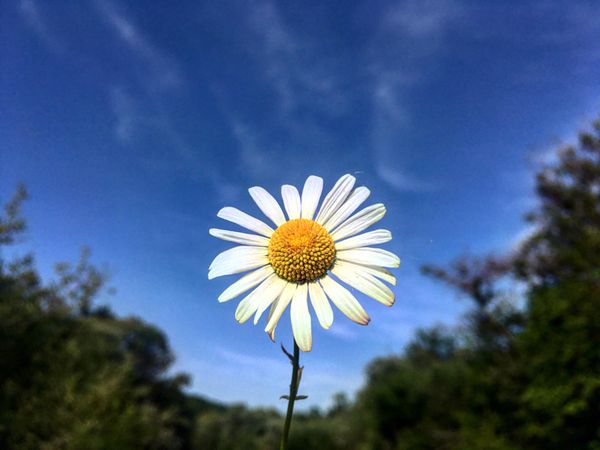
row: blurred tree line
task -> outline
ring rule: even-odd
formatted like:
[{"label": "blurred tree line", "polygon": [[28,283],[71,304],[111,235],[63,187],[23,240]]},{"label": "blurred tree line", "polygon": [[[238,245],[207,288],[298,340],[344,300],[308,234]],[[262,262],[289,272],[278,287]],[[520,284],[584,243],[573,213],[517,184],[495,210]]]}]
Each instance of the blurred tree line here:
[{"label": "blurred tree line", "polygon": [[[600,120],[590,132],[581,133],[577,145],[559,149],[556,160],[542,168],[535,179],[539,205],[527,218],[534,230],[514,253],[498,256],[461,256],[447,267],[425,266],[422,272],[452,287],[472,303],[461,327],[452,329],[441,326],[420,330],[402,353],[374,360],[367,369],[367,381],[353,403],[340,393],[328,411],[316,409],[295,415],[290,445],[294,449],[359,449],[363,450],[438,449],[494,450],[523,449],[600,449]],[[84,251],[78,265],[58,264],[56,281],[44,284],[35,269],[32,255],[6,260],[0,252],[0,449],[275,449],[278,445],[282,418],[276,411],[221,405],[184,392],[187,376],[167,374],[173,358],[163,332],[136,318],[117,318],[107,306],[97,306],[96,298],[105,292],[106,274],[89,263],[89,253]],[[0,251],[17,241],[25,227],[19,207],[26,195],[20,188],[0,218]],[[524,305],[506,288],[508,279],[523,286]]]}]

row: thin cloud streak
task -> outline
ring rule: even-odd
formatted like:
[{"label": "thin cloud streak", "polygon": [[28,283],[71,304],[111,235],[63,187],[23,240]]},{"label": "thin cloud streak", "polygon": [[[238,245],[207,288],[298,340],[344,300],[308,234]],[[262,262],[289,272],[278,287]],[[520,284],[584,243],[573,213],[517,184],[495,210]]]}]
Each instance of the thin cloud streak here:
[{"label": "thin cloud streak", "polygon": [[53,32],[50,31],[37,3],[33,0],[21,0],[19,4],[19,12],[22,16],[29,27],[41,40],[45,44],[53,51],[60,53],[64,52],[65,48],[63,43],[60,42]]},{"label": "thin cloud streak", "polygon": [[239,189],[226,178],[218,166],[214,162],[205,160],[202,150],[191,145],[173,123],[165,106],[169,97],[175,91],[180,91],[185,85],[179,65],[173,58],[166,54],[144,34],[116,3],[97,0],[95,4],[100,17],[110,26],[116,39],[128,48],[141,66],[139,73],[141,82],[137,89],[137,96],[122,85],[109,87],[109,97],[111,110],[115,118],[115,136],[123,145],[133,146],[152,135],[157,135],[171,151],[170,153],[151,156],[142,154],[144,164],[151,169],[182,172],[192,179],[208,183],[221,201],[229,201],[237,197]]},{"label": "thin cloud streak", "polygon": [[261,150],[258,137],[251,127],[244,123],[240,120],[232,117],[230,121],[233,133],[239,147],[239,157],[240,163],[252,178],[263,178],[272,172],[272,167],[265,152]]},{"label": "thin cloud streak", "polygon": [[295,120],[290,117],[303,103],[310,102],[311,106],[329,115],[336,116],[345,110],[345,95],[339,87],[338,71],[322,69],[323,55],[317,53],[320,46],[305,39],[301,40],[290,31],[280,14],[276,3],[269,0],[252,3],[248,13],[248,24],[257,44],[255,56],[262,62],[266,78],[270,81],[278,97],[280,111],[290,120]]},{"label": "thin cloud streak", "polygon": [[[409,89],[420,82],[426,67],[439,52],[442,38],[454,20],[462,14],[462,9],[455,1],[430,0],[423,2],[408,0],[399,3],[388,9],[382,15],[380,26],[371,45],[370,57],[371,61],[373,120],[371,132],[371,143],[374,149],[374,163],[378,176],[393,189],[399,192],[423,192],[438,189],[438,184],[421,178],[406,169],[407,149],[399,146],[410,125],[410,113],[409,108],[404,100]],[[395,46],[390,46],[388,42],[394,42]]]},{"label": "thin cloud streak", "polygon": [[132,19],[125,15],[117,5],[106,0],[95,2],[96,7],[106,24],[110,26],[116,38],[128,48],[134,56],[148,67],[143,72],[144,77],[150,76],[152,83],[152,88],[160,90],[178,88],[182,86],[183,82],[180,71],[177,64],[144,35],[134,23]]},{"label": "thin cloud streak", "polygon": [[110,100],[111,108],[116,120],[115,127],[115,132],[117,139],[124,143],[131,143],[139,118],[133,99],[122,87],[115,87],[110,88]]}]

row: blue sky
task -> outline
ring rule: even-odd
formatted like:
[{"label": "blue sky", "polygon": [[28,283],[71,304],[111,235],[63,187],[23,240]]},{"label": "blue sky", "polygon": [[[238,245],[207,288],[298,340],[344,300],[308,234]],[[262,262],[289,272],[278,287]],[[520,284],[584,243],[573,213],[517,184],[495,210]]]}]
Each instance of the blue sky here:
[{"label": "blue sky", "polygon": [[[356,326],[338,313],[328,333],[315,326],[314,350],[305,357],[304,392],[311,396],[305,405],[326,405],[335,391],[355,392],[363,380],[365,365],[374,357],[401,350],[416,328],[437,323],[456,324],[465,305],[453,293],[418,274],[423,263],[443,263],[464,252],[504,251],[527,231],[521,215],[533,205],[532,176],[536,163],[560,142],[572,141],[576,130],[593,118],[600,104],[600,6],[594,1],[481,2],[452,0],[341,2],[189,2],[57,1],[23,0],[0,5],[0,195],[5,200],[19,180],[25,182],[32,196],[25,209],[30,225],[26,248],[35,248],[40,269],[48,275],[55,260],[75,260],[83,243],[92,247],[95,262],[109,264],[118,294],[108,300],[119,314],[136,314],[166,331],[178,359],[175,368],[193,374],[192,391],[223,401],[275,406],[288,383],[289,367],[279,349],[263,333],[264,326],[238,325],[233,318],[236,301],[220,305],[215,299],[232,279],[207,280],[207,267],[214,256],[229,246],[208,236],[208,228],[225,225],[214,215],[226,204],[260,215],[245,189],[258,184],[277,194],[282,183],[301,186],[308,174],[323,176],[327,190],[343,173],[351,173],[372,190],[371,201],[385,203],[389,211],[381,224],[395,234],[389,248],[401,257],[395,305],[390,309],[359,295],[373,320],[367,328]],[[290,347],[291,335],[286,314],[277,334]]]}]

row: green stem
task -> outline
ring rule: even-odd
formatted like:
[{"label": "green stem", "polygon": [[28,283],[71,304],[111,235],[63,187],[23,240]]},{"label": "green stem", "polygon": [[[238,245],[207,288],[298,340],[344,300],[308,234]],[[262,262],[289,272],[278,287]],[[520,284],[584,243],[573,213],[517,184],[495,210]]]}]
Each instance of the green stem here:
[{"label": "green stem", "polygon": [[286,450],[293,413],[294,405],[299,386],[299,373],[300,375],[299,359],[300,351],[294,339],[294,350],[292,362],[293,369],[292,370],[292,376],[290,386],[290,390],[287,410],[282,437],[281,440],[280,450]]}]

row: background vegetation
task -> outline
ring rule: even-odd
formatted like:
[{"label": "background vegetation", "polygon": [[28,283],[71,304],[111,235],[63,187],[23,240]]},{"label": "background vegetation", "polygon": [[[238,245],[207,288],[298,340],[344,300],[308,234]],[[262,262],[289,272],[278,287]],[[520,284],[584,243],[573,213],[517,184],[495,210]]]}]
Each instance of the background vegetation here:
[{"label": "background vegetation", "polygon": [[[453,287],[472,303],[463,325],[457,329],[439,327],[419,331],[403,353],[375,360],[367,367],[368,380],[353,403],[338,394],[330,411],[313,410],[296,416],[292,429],[291,447],[297,449],[600,449],[600,191],[600,122],[589,132],[581,133],[578,145],[560,149],[554,163],[541,169],[536,179],[539,207],[526,218],[535,229],[515,253],[497,256],[462,256],[447,267],[424,266],[423,272]],[[166,375],[173,358],[164,333],[136,318],[118,318],[96,299],[104,293],[106,275],[89,263],[89,253],[85,250],[78,264],[58,264],[56,281],[44,284],[35,268],[32,254],[7,260],[0,252],[0,449],[276,449],[282,420],[276,411],[216,404],[184,392],[186,375]],[[27,194],[20,188],[0,218],[0,251],[14,243],[26,227],[18,209]],[[524,287],[524,306],[503,290],[507,279],[519,280]]]}]

